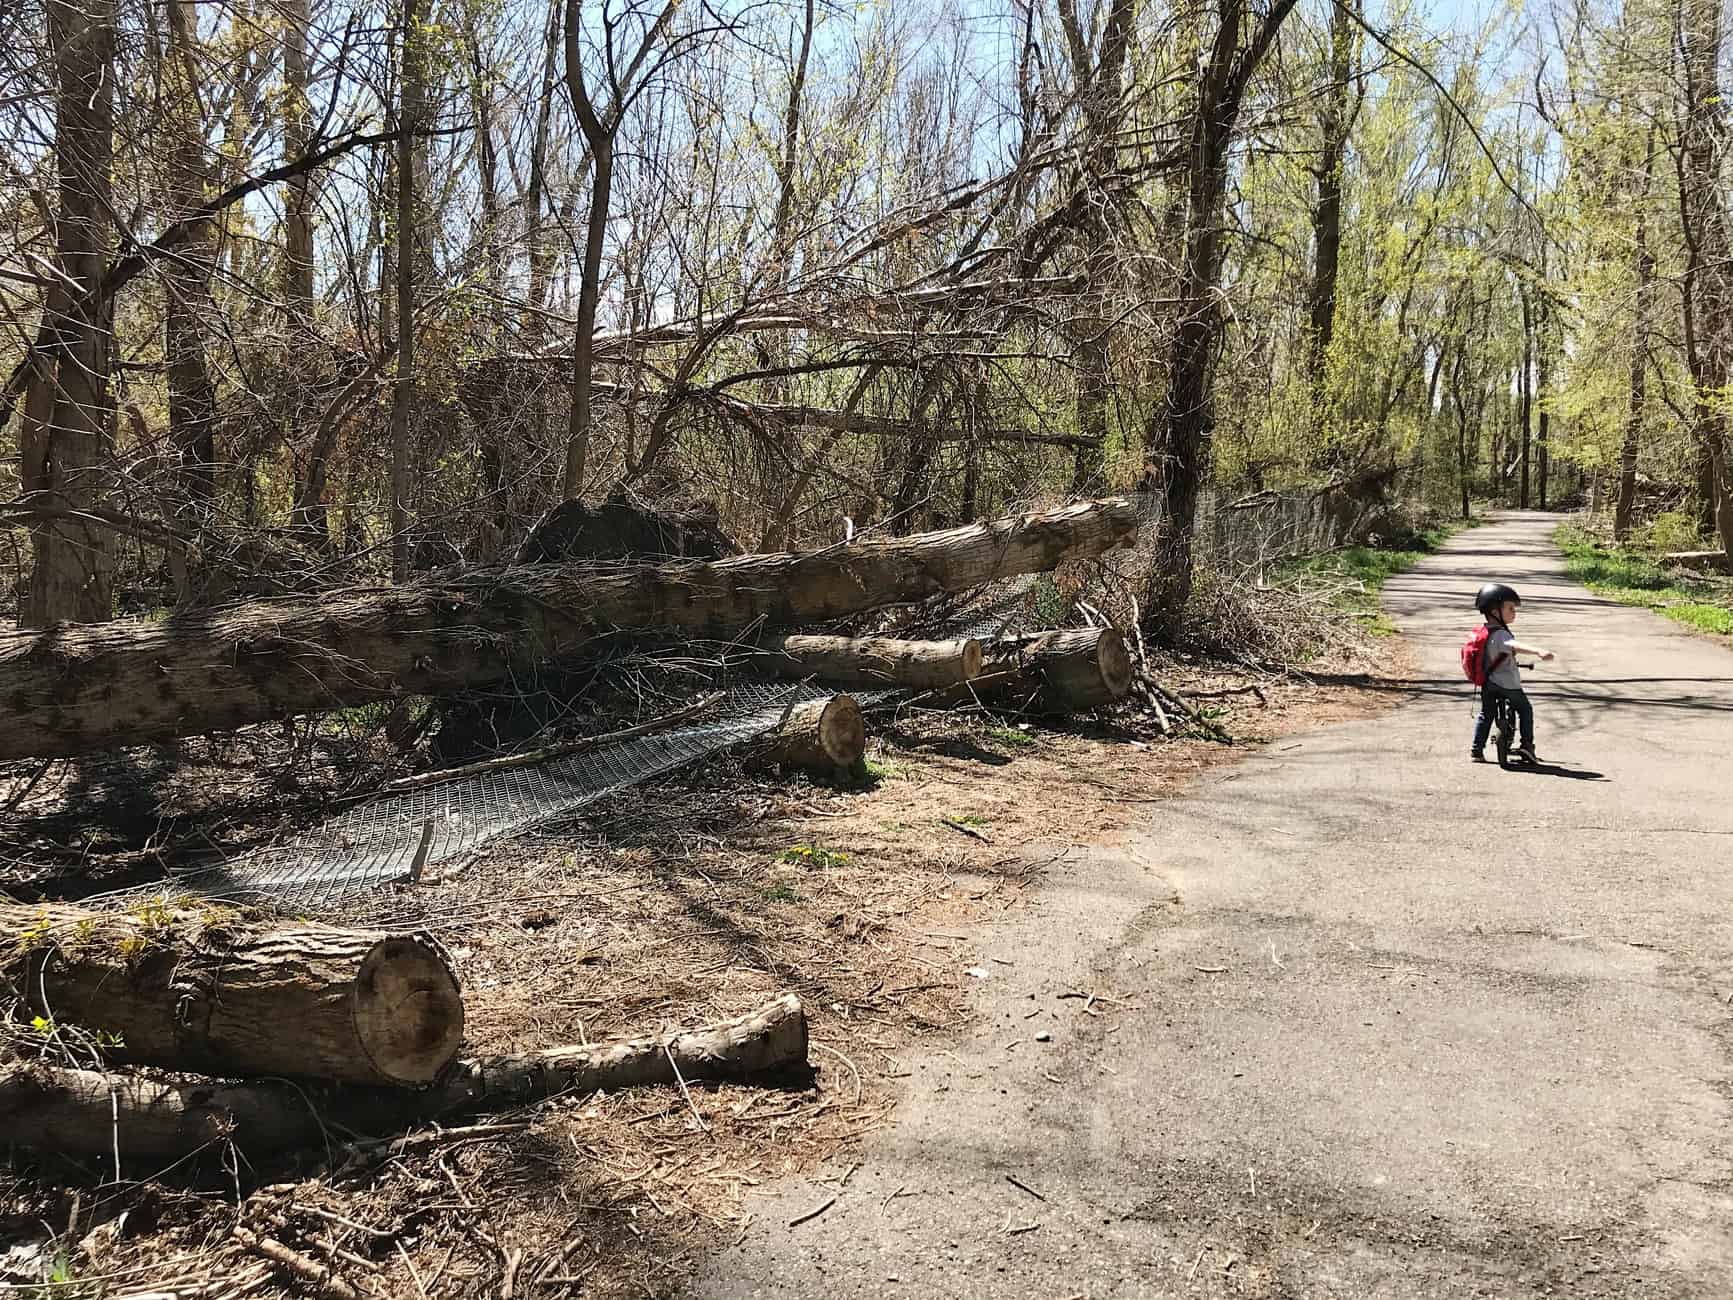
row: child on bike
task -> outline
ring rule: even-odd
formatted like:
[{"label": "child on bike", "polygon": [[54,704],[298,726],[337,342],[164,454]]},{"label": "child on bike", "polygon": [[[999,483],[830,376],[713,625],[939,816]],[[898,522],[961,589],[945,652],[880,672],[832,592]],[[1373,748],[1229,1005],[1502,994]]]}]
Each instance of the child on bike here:
[{"label": "child on bike", "polygon": [[1488,631],[1485,641],[1485,681],[1471,746],[1471,760],[1486,762],[1484,747],[1494,721],[1496,703],[1502,698],[1512,703],[1519,723],[1520,741],[1514,755],[1528,763],[1537,763],[1532,706],[1522,687],[1517,655],[1526,653],[1546,662],[1554,657],[1551,651],[1517,641],[1509,628],[1516,618],[1522,600],[1514,589],[1502,583],[1489,583],[1480,588],[1475,605],[1485,619]]}]

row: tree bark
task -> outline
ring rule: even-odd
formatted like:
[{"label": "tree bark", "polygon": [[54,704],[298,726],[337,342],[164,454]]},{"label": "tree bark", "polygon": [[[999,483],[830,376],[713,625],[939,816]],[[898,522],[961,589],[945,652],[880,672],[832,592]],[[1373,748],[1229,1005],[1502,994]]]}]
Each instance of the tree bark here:
[{"label": "tree bark", "polygon": [[658,566],[533,565],[432,577],[398,588],[368,588],[178,613],[162,621],[64,627],[38,633],[0,632],[0,757],[67,755],[412,694],[432,694],[490,682],[624,628],[732,636],[759,622],[782,627],[819,622],[1100,555],[1135,537],[1137,511],[1121,498],[906,538],[866,540],[807,555],[763,555]]},{"label": "tree bark", "polygon": [[[59,272],[47,295],[40,340],[25,363],[30,369],[20,439],[22,492],[50,494],[54,503],[75,509],[101,502],[112,443],[113,400],[110,386],[112,303],[99,292],[105,278],[112,238],[112,183],[115,16],[114,0],[93,0],[89,5],[47,0],[49,38],[56,62],[57,90],[55,151],[60,197],[55,221]],[[31,529],[34,556],[28,590],[20,604],[19,623],[39,628],[63,619],[94,623],[113,617],[113,543],[107,530],[81,521],[47,522]]]},{"label": "tree bark", "polygon": [[1075,409],[1079,439],[1075,451],[1071,491],[1075,496],[1101,490],[1105,481],[1109,404],[1113,392],[1111,340],[1118,308],[1114,301],[1117,238],[1125,224],[1110,183],[1115,175],[1119,133],[1128,109],[1124,87],[1124,71],[1137,8],[1133,0],[1111,0],[1104,13],[1099,47],[1092,51],[1074,0],[1060,0],[1058,11],[1066,37],[1073,77],[1088,130],[1087,152],[1078,185],[1086,196],[1076,230],[1084,249],[1086,289],[1081,312],[1068,329],[1073,338],[1076,376]]},{"label": "tree bark", "polygon": [[410,447],[416,404],[415,342],[417,327],[415,298],[418,263],[417,146],[424,96],[419,0],[404,0],[399,124],[401,133],[397,151],[397,223],[396,238],[397,364],[392,403],[389,525],[392,535],[392,571],[394,582],[405,583],[410,573]]},{"label": "tree bark", "polygon": [[147,904],[129,913],[99,912],[58,904],[0,904],[0,965],[22,1005],[57,1024],[72,1023],[120,1040],[104,1052],[116,1060],[223,1076],[278,1074],[405,1087],[429,1083],[454,1058],[463,1038],[463,1007],[455,977],[442,950],[424,937],[309,925],[288,926],[258,922],[227,910]]},{"label": "tree bark", "polygon": [[1729,379],[1728,349],[1733,348],[1733,285],[1729,285],[1730,242],[1720,174],[1726,143],[1725,117],[1719,81],[1721,44],[1721,7],[1718,0],[1681,0],[1679,42],[1683,57],[1686,115],[1681,134],[1681,202],[1684,229],[1689,250],[1697,332],[1694,373],[1699,441],[1708,454],[1716,499],[1715,522],[1723,550],[1733,558],[1733,460],[1721,397]]},{"label": "tree bark", "polygon": [[309,1090],[259,1082],[230,1085],[158,1080],[120,1072],[110,1074],[17,1062],[0,1066],[0,1141],[100,1158],[118,1148],[124,1158],[177,1159],[226,1141],[249,1153],[317,1146],[330,1139],[334,1124],[361,1133],[384,1134],[424,1121],[449,1121],[491,1110],[525,1105],[559,1095],[696,1081],[760,1079],[806,1066],[808,1057],[807,1024],[800,1001],[790,993],[744,1016],[689,1030],[511,1056],[457,1060],[433,1087],[422,1092],[343,1087],[309,1096]]},{"label": "tree bark", "polygon": [[[581,131],[590,151],[592,166],[590,203],[573,340],[572,396],[562,481],[564,500],[579,499],[587,469],[592,418],[591,403],[595,361],[594,336],[601,278],[601,262],[611,206],[615,145],[629,99],[637,92],[634,83],[648,54],[659,42],[675,10],[676,0],[666,0],[658,16],[649,25],[636,52],[623,64],[617,62],[611,27],[606,31],[606,53],[612,96],[605,108],[598,110],[584,75],[581,42],[581,7],[577,0],[570,0],[564,11],[565,83]],[[652,459],[647,447],[640,473]]]},{"label": "tree bark", "polygon": [[795,705],[766,743],[766,757],[782,765],[825,775],[853,770],[864,760],[865,744],[864,720],[859,705],[851,696],[840,694]]},{"label": "tree bark", "polygon": [[[1537,483],[1538,506],[1541,511],[1548,510],[1550,465],[1550,417],[1548,395],[1551,379],[1551,356],[1550,347],[1551,307],[1543,291],[1536,304],[1538,326],[1536,342],[1536,393],[1539,404],[1536,433]],[[1544,274],[1547,265],[1543,257],[1542,268]]]},{"label": "tree bark", "polygon": [[1177,637],[1192,587],[1194,529],[1199,496],[1211,462],[1214,423],[1213,373],[1224,327],[1217,295],[1222,261],[1222,209],[1228,178],[1228,157],[1246,87],[1296,0],[1274,0],[1243,49],[1239,41],[1246,0],[1218,0],[1218,27],[1200,85],[1191,125],[1185,242],[1177,296],[1181,304],[1172,340],[1168,395],[1146,436],[1143,488],[1162,492],[1163,508],[1154,555],[1147,617],[1154,634],[1170,641]]},{"label": "tree bark", "polygon": [[982,673],[964,686],[951,688],[928,703],[963,704],[973,701],[1002,703],[1039,712],[1069,713],[1107,706],[1125,698],[1131,687],[1132,667],[1121,633],[1109,627],[1045,632],[991,643],[987,648]]},{"label": "tree bark", "polygon": [[1621,449],[1620,474],[1614,517],[1614,537],[1622,542],[1631,530],[1639,452],[1645,408],[1650,326],[1650,301],[1653,295],[1655,260],[1648,243],[1647,199],[1653,162],[1653,134],[1651,130],[1635,230],[1635,264],[1636,286],[1627,418]]},{"label": "tree bark", "polygon": [[[1321,151],[1315,174],[1318,194],[1313,214],[1314,271],[1309,294],[1310,333],[1307,354],[1308,377],[1312,387],[1314,424],[1318,422],[1324,410],[1326,360],[1333,336],[1340,254],[1344,159],[1351,124],[1350,91],[1353,69],[1354,25],[1350,0],[1344,0],[1333,7],[1329,36],[1330,86],[1322,101],[1320,117]],[[1326,454],[1325,464],[1334,460]]]},{"label": "tree bark", "polygon": [[[305,171],[287,181],[284,196],[283,297],[293,324],[302,330],[312,324],[314,295],[313,224],[315,194],[312,175]],[[310,0],[283,0],[282,19],[283,106],[282,111],[283,150],[285,162],[302,157],[310,148],[312,128],[309,88],[308,46],[310,23]]]},{"label": "tree bark", "polygon": [[1521,369],[1518,388],[1520,432],[1519,439],[1520,472],[1519,483],[1519,508],[1529,509],[1531,493],[1531,439],[1533,396],[1532,375],[1533,347],[1533,314],[1527,288],[1519,285],[1522,327]]},{"label": "tree bark", "polygon": [[881,687],[895,685],[927,689],[956,685],[978,676],[983,666],[983,645],[977,640],[916,641],[879,637],[852,638],[839,636],[797,635],[768,640],[751,662],[752,668],[790,679],[816,678],[827,683]]},{"label": "tree bark", "polygon": [[[215,491],[215,452],[216,392],[206,353],[207,318],[211,310],[209,283],[214,257],[212,233],[208,226],[186,245],[182,256],[165,269],[165,348],[168,372],[170,438],[179,452],[187,531],[196,533],[208,519]],[[169,202],[178,219],[200,208],[205,200],[204,132],[199,100],[195,5],[189,0],[172,0],[168,7],[168,80],[176,117],[170,126],[174,139]],[[189,595],[183,580],[182,599]]]}]

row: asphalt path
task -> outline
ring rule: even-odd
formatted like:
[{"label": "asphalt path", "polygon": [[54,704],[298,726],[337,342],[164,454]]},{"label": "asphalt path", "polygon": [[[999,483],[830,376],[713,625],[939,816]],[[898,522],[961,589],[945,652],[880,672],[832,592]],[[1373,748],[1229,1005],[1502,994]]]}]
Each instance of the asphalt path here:
[{"label": "asphalt path", "polygon": [[[1038,904],[981,936],[980,1020],[966,1040],[901,1061],[906,1098],[845,1183],[796,1181],[751,1201],[752,1224],[693,1281],[693,1297],[1392,1297],[1731,1297],[1733,1281],[1733,651],[1642,610],[1614,605],[1567,581],[1547,516],[1518,515],[1464,533],[1385,591],[1417,667],[1389,713],[1288,738],[1159,806],[1129,843],[1078,850],[1053,869]],[[1523,772],[1468,762],[1473,700],[1456,664],[1476,586],[1490,577],[1514,583],[1526,598],[1516,634],[1557,650],[1559,661],[1528,675],[1543,765]],[[790,1224],[834,1196],[818,1218]]]}]

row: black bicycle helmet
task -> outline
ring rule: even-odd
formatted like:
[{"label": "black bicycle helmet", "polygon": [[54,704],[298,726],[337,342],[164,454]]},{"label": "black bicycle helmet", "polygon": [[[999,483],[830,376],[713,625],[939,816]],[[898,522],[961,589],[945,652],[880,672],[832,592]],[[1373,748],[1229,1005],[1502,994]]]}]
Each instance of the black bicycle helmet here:
[{"label": "black bicycle helmet", "polygon": [[1484,615],[1490,614],[1507,602],[1521,603],[1521,596],[1511,587],[1502,583],[1487,583],[1480,588],[1475,600],[1476,609]]}]

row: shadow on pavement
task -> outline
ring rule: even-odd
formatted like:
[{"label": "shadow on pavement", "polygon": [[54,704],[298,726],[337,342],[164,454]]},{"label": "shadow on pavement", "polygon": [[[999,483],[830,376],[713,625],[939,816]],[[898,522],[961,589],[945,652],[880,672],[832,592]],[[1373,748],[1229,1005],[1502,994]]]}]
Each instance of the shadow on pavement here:
[{"label": "shadow on pavement", "polygon": [[[1670,709],[1709,712],[1733,712],[1733,691],[1726,690],[1644,693],[1640,687],[1691,686],[1733,688],[1733,677],[1608,677],[1604,678],[1542,678],[1525,681],[1525,692],[1536,701],[1578,701],[1603,706]],[[1460,677],[1426,678],[1380,678],[1362,673],[1305,673],[1305,680],[1318,685],[1350,687],[1371,692],[1413,696],[1460,697],[1466,705],[1471,700],[1471,690]],[[1621,691],[1594,689],[1620,686],[1640,689]]]},{"label": "shadow on pavement", "polygon": [[1556,777],[1575,780],[1603,781],[1608,779],[1603,773],[1587,769],[1570,768],[1548,763],[1514,764],[1504,770],[1515,773]]}]

